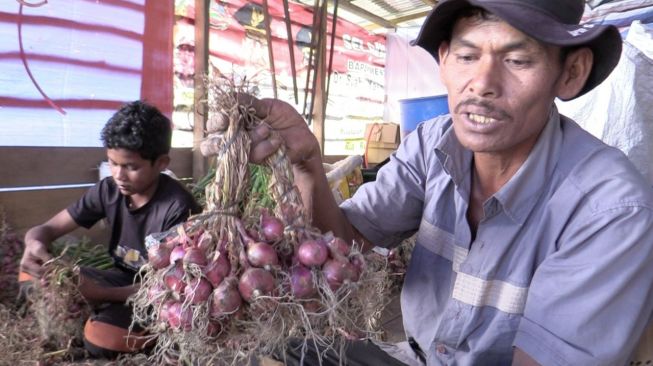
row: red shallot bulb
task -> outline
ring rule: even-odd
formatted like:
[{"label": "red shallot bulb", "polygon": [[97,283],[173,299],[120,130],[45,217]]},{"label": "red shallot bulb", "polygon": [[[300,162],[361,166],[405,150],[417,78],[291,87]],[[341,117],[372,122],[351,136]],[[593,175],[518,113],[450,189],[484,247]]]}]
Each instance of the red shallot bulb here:
[{"label": "red shallot bulb", "polygon": [[252,266],[258,267],[262,267],[278,265],[279,262],[277,254],[274,248],[269,244],[262,242],[252,242],[247,244],[247,256],[248,260]]},{"label": "red shallot bulb", "polygon": [[349,255],[351,250],[351,246],[344,240],[338,237],[334,237],[326,243],[332,258],[337,258],[338,256],[345,257]]},{"label": "red shallot bulb", "polygon": [[170,263],[175,263],[179,260],[183,259],[185,255],[186,251],[186,249],[182,246],[184,245],[178,245],[173,248],[171,253],[170,256]]},{"label": "red shallot bulb", "polygon": [[198,278],[190,281],[186,286],[184,292],[186,298],[190,303],[195,305],[203,303],[207,301],[210,296],[213,289],[210,283],[206,279],[202,278]]},{"label": "red shallot bulb", "polygon": [[185,287],[185,283],[183,279],[185,274],[185,273],[180,263],[168,269],[163,278],[166,287],[175,292],[179,294],[183,293]]},{"label": "red shallot bulb", "polygon": [[213,291],[210,312],[210,316],[214,318],[218,318],[232,313],[239,309],[242,304],[242,298],[238,289],[237,281],[233,276],[226,279]]},{"label": "red shallot bulb", "polygon": [[206,231],[204,231],[199,237],[197,241],[196,247],[202,251],[203,253],[207,253],[211,249],[212,249],[214,241],[213,237],[210,232]]},{"label": "red shallot bulb", "polygon": [[241,295],[245,301],[250,302],[254,301],[257,297],[271,294],[275,287],[275,279],[269,271],[261,268],[249,268],[240,277],[238,288]]},{"label": "red shallot bulb", "polygon": [[184,308],[180,302],[173,302],[168,308],[168,322],[171,327],[177,329],[181,329],[185,331],[188,331],[192,329],[192,320],[193,318],[192,309],[189,307]]},{"label": "red shallot bulb", "polygon": [[354,266],[346,260],[339,260],[333,259],[327,261],[322,268],[323,273],[331,289],[334,291],[340,288],[343,283],[351,282],[358,278],[358,275]]},{"label": "red shallot bulb", "polygon": [[217,287],[222,281],[230,272],[230,263],[225,254],[215,252],[219,254],[205,267],[204,272],[205,277],[209,280],[214,287]]},{"label": "red shallot bulb", "polygon": [[189,248],[186,252],[183,258],[183,262],[185,265],[194,264],[201,266],[205,266],[207,263],[207,259],[204,252],[197,248]]},{"label": "red shallot bulb", "polygon": [[292,268],[291,273],[290,281],[292,294],[297,298],[304,299],[309,298],[316,294],[317,290],[313,279],[313,275],[310,269],[300,265]]},{"label": "red shallot bulb", "polygon": [[324,264],[328,257],[328,251],[327,247],[323,241],[319,240],[314,240],[311,239],[303,241],[299,246],[298,251],[298,256],[299,262],[308,267],[321,266]]},{"label": "red shallot bulb", "polygon": [[263,210],[261,215],[260,224],[261,230],[261,234],[264,240],[269,243],[273,243],[278,241],[283,238],[284,229],[284,225],[282,221],[276,217],[271,215],[267,211]]},{"label": "red shallot bulb", "polygon": [[153,268],[157,270],[167,267],[170,263],[170,258],[171,250],[164,246],[165,245],[155,245],[149,248],[147,252],[149,262]]}]

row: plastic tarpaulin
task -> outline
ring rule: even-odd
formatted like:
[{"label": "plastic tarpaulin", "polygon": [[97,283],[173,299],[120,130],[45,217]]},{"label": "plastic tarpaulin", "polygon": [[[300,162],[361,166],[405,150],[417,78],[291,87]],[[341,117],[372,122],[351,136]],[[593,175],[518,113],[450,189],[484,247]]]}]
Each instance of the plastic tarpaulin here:
[{"label": "plastic tarpaulin", "polygon": [[172,48],[173,2],[165,0],[67,0],[49,1],[38,7],[23,6],[15,0],[2,0],[0,4],[0,93],[0,146],[100,146],[99,132],[112,113],[124,103],[137,99],[146,99],[168,115],[172,113]]},{"label": "plastic tarpaulin", "polygon": [[613,72],[603,83],[587,94],[571,101],[557,103],[561,113],[572,118],[588,131],[608,144],[622,150],[649,181],[653,184],[653,26],[645,26],[638,22],[633,22],[623,45],[623,52],[619,63]]},{"label": "plastic tarpaulin", "polygon": [[446,94],[446,89],[440,80],[438,64],[430,54],[420,47],[411,46],[409,41],[411,37],[397,33],[388,33],[386,45],[387,52],[385,81],[387,98],[384,118],[386,122],[400,123],[400,113],[399,100],[404,99]]}]

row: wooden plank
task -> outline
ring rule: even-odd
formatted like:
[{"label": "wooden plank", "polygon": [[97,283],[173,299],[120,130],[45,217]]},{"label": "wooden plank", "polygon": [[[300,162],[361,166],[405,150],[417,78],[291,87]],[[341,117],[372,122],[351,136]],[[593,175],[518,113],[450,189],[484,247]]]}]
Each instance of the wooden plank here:
[{"label": "wooden plank", "polygon": [[[39,186],[90,183],[98,181],[98,167],[101,162],[106,160],[106,150],[101,147],[22,147],[0,146],[0,188]],[[171,162],[170,169],[180,178],[192,177],[192,152],[190,148],[177,148],[171,150]]]},{"label": "wooden plank", "polygon": [[[203,140],[208,113],[207,102],[202,100],[205,96],[204,78],[207,74],[208,70],[209,40],[209,0],[194,0],[195,7],[194,32],[195,36],[194,61],[194,115],[193,138],[196,145]],[[201,153],[199,147],[193,151],[192,164],[192,176],[196,182],[207,174],[207,161]]]},{"label": "wooden plank", "polygon": [[170,151],[171,162],[168,168],[173,171],[177,177],[182,178],[189,178],[193,177],[193,153],[192,148],[175,148]]},{"label": "wooden plank", "polygon": [[[42,190],[15,192],[0,192],[0,208],[4,210],[8,224],[22,237],[29,228],[44,222],[69,205],[74,202],[82,196],[86,190],[85,188]],[[70,234],[77,237],[88,236],[94,243],[101,244],[108,244],[109,233],[103,221],[101,221],[89,230],[81,228]]]},{"label": "wooden plank", "polygon": [[143,35],[142,65],[141,98],[155,106],[170,119],[173,111],[173,54],[173,25],[175,21],[174,6],[174,0],[145,0]]},{"label": "wooden plank", "polygon": [[1,146],[0,151],[0,188],[12,187],[35,186],[67,184],[90,183],[98,180],[98,167],[101,161],[106,159],[106,152],[104,148],[88,148],[40,147],[11,147]]},{"label": "wooden plank", "polygon": [[313,123],[312,130],[317,139],[320,146],[321,154],[324,155],[325,131],[326,92],[326,45],[327,23],[327,1],[324,0],[322,8],[319,12],[318,30],[319,34],[317,38],[316,67],[314,74],[312,94],[313,92],[312,109]]}]

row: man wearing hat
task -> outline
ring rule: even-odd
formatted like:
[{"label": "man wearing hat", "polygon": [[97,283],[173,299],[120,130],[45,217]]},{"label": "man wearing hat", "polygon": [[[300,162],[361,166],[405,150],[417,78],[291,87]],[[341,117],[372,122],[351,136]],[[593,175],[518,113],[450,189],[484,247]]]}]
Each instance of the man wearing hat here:
[{"label": "man wearing hat", "polygon": [[[253,100],[253,105],[284,140],[270,138],[267,126],[252,131],[251,159],[259,162],[284,142],[294,163],[295,180],[318,228],[369,245],[392,247],[416,233],[417,239],[402,289],[401,302],[406,341],[396,345],[352,342],[346,353],[347,365],[625,365],[653,311],[653,193],[645,180],[621,152],[600,142],[571,120],[557,113],[554,98],[569,100],[584,94],[604,80],[618,63],[622,40],[614,26],[578,25],[583,11],[583,0],[442,0],[427,18],[415,43],[435,56],[448,93],[450,114],[426,121],[404,139],[389,163],[379,170],[376,181],[361,186],[353,197],[338,207],[332,199],[324,174],[318,142],[297,113],[288,104],[270,100]],[[290,350],[286,364],[300,364],[301,354]],[[318,364],[313,352],[305,353],[304,364]],[[322,364],[337,365],[333,357],[323,357]]]}]

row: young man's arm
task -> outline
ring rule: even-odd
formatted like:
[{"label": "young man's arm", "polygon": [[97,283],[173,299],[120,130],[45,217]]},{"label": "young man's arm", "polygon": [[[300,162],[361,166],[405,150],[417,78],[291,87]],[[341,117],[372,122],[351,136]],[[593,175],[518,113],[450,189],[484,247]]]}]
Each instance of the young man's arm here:
[{"label": "young man's arm", "polygon": [[86,300],[92,303],[113,302],[126,302],[127,298],[138,291],[140,286],[136,284],[127,286],[117,287],[105,287],[98,284],[90,278],[82,275],[80,278],[79,290]]},{"label": "young man's arm", "polygon": [[42,265],[52,257],[48,249],[49,245],[58,238],[78,228],[77,224],[72,218],[66,209],[64,209],[43,224],[34,227],[28,230],[25,236],[25,250],[22,257],[20,265],[22,271],[39,278],[43,272]]}]

